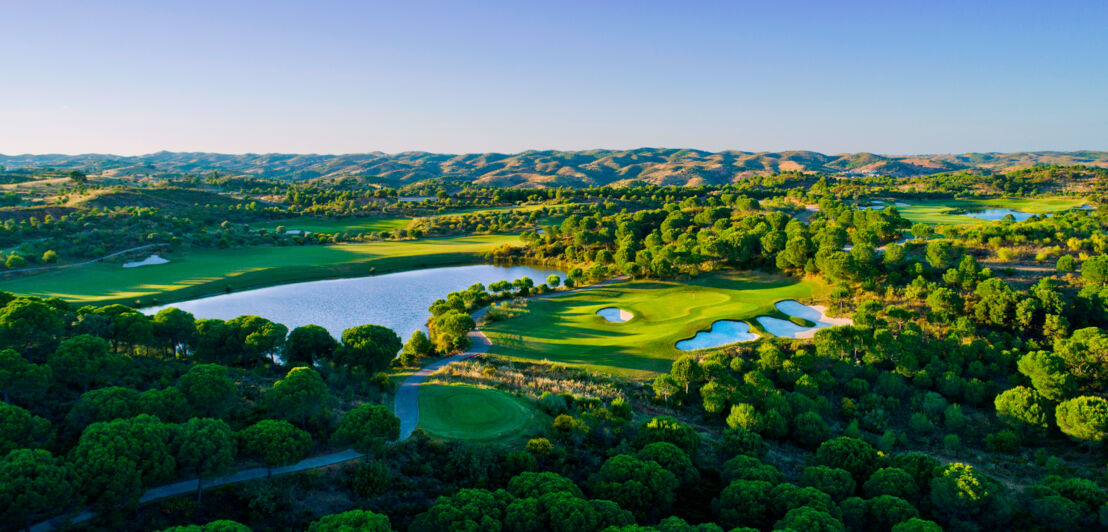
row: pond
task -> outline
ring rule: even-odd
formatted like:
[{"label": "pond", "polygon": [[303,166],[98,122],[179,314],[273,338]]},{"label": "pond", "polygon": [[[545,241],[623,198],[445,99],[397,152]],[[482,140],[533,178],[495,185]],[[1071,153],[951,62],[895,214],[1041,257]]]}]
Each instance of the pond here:
[{"label": "pond", "polygon": [[376,276],[295,283],[209,297],[166,305],[141,309],[148,315],[167,307],[176,307],[191,313],[198,319],[216,318],[226,320],[242,315],[257,315],[285,325],[290,329],[307,324],[316,324],[325,328],[337,339],[345,329],[364,324],[376,324],[391,328],[405,341],[417,330],[426,330],[426,321],[430,316],[428,309],[436,299],[444,298],[449,292],[463,290],[476,283],[488,284],[498,281],[528,277],[540,285],[551,273],[564,278],[564,273],[556,270],[523,266],[471,265],[417,270]]},{"label": "pond", "polygon": [[1036,215],[1032,213],[1022,212],[1007,208],[989,208],[976,211],[964,213],[964,216],[985,220],[994,221],[1002,220],[1006,216],[1010,214],[1017,221],[1024,221]]}]

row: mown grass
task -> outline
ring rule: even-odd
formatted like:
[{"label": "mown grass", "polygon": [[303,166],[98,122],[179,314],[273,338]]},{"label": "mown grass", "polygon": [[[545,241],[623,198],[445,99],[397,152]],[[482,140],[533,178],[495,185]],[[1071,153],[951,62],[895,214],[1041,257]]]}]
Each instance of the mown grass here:
[{"label": "mown grass", "polygon": [[413,219],[400,217],[362,217],[331,218],[305,217],[252,223],[247,225],[254,229],[264,229],[270,232],[275,232],[278,226],[283,226],[289,231],[305,231],[313,233],[375,233],[406,228]]},{"label": "mown grass", "polygon": [[949,212],[958,209],[969,211],[987,208],[1008,208],[1018,211],[1039,214],[1052,213],[1071,209],[1081,206],[1085,201],[1077,198],[1059,197],[1047,198],[1006,198],[975,200],[958,200],[954,199],[938,200],[906,200],[909,206],[896,206],[902,216],[914,223],[924,223],[934,225],[962,225],[986,223],[995,223],[989,221]]},{"label": "mown grass", "polygon": [[482,440],[514,439],[540,433],[549,421],[549,417],[539,411],[527,401],[499,391],[465,385],[449,385],[425,384],[419,387],[418,397],[419,409],[419,421],[417,427],[433,436],[447,439]]},{"label": "mown grass", "polygon": [[[772,306],[778,301],[786,299],[809,300],[823,298],[828,291],[827,284],[817,280],[798,280],[780,276],[746,272],[708,274],[685,282],[641,280],[621,282],[559,297],[526,301],[526,309],[511,318],[487,324],[481,328],[492,341],[491,353],[510,358],[551,361],[637,379],[645,379],[669,369],[674,359],[684,352],[675,348],[676,341],[694,336],[697,331],[708,330],[714,321],[724,319],[745,320],[753,324],[756,315],[784,316]],[[596,314],[596,310],[611,306],[622,308],[635,315],[630,321],[612,324]]]},{"label": "mown grass", "polygon": [[293,282],[391,272],[436,266],[472,263],[480,260],[482,254],[500,245],[519,243],[517,235],[478,235],[445,238],[332,245],[278,246],[225,249],[195,249],[161,254],[172,262],[166,264],[124,269],[119,262],[106,262],[62,269],[0,281],[0,291],[49,297],[59,297],[73,302],[103,304],[115,302],[137,305],[178,301],[216,293]]}]

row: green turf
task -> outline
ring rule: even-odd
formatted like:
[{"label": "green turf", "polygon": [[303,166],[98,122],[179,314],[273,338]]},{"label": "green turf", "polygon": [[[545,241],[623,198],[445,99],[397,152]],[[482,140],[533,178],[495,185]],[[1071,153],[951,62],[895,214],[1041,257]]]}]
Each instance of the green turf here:
[{"label": "green turf", "polygon": [[315,233],[338,233],[342,232],[355,233],[375,233],[405,228],[413,221],[409,218],[385,217],[356,217],[334,218],[302,217],[282,220],[250,223],[249,226],[254,229],[265,229],[273,233],[278,226],[283,226],[290,231],[305,231]]},{"label": "green turf", "polygon": [[[482,329],[493,342],[491,353],[505,357],[558,362],[634,378],[644,379],[669,369],[673,360],[683,352],[673,346],[677,341],[694,336],[697,331],[708,330],[714,321],[722,319],[747,320],[754,324],[753,318],[758,315],[783,316],[772,305],[783,299],[811,300],[823,297],[829,291],[823,282],[744,272],[707,275],[685,282],[655,281],[626,281],[563,296],[527,301],[527,311],[518,316],[485,325]],[[612,323],[595,314],[598,309],[611,306],[629,310],[634,316],[629,322]]]},{"label": "green turf", "polygon": [[499,391],[465,385],[440,385],[424,384],[418,388],[419,420],[417,427],[434,436],[449,439],[480,440],[492,440],[525,436],[540,433],[545,427],[549,418],[524,401]]},{"label": "green turf", "polygon": [[307,280],[364,275],[372,272],[381,273],[441,265],[471,263],[479,260],[482,254],[500,245],[518,243],[516,235],[480,235],[436,239],[332,245],[278,246],[225,249],[192,249],[162,254],[170,263],[136,268],[123,268],[119,262],[97,263],[0,281],[0,290],[46,297],[55,296],[79,303],[123,302],[129,304],[150,304],[153,297],[162,303],[182,300],[223,291],[229,286],[233,290]]},{"label": "green turf", "polygon": [[934,225],[962,225],[986,223],[994,223],[989,221],[949,212],[957,209],[972,210],[986,208],[1009,208],[1019,211],[1040,214],[1057,212],[1076,208],[1085,203],[1083,199],[1063,197],[1052,197],[1048,198],[1007,198],[976,200],[907,200],[908,206],[896,206],[902,216],[914,223],[924,223]]}]

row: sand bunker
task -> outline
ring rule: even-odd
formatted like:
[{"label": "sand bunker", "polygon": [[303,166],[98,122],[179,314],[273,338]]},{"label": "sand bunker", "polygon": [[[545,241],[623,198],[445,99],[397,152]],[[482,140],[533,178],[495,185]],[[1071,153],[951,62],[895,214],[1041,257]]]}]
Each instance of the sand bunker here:
[{"label": "sand bunker", "polygon": [[784,300],[775,304],[776,308],[787,315],[804,319],[815,324],[811,327],[805,327],[787,320],[765,316],[755,318],[766,331],[775,336],[790,338],[812,338],[816,331],[820,329],[840,325],[848,325],[854,322],[848,318],[833,318],[826,315],[827,307],[805,305],[793,300]]},{"label": "sand bunker", "polygon": [[628,321],[634,317],[632,313],[626,310],[615,307],[607,307],[597,311],[598,316],[599,315],[609,322],[624,322]]},{"label": "sand bunker", "polygon": [[729,320],[720,320],[713,323],[710,331],[700,331],[693,338],[682,340],[676,343],[676,349],[687,351],[717,347],[735,343],[752,341],[760,338],[757,334],[750,332],[750,326],[744,322]]},{"label": "sand bunker", "polygon": [[154,254],[141,261],[124,263],[123,268],[131,268],[152,265],[164,264],[170,262],[168,259],[163,258],[156,254]]}]

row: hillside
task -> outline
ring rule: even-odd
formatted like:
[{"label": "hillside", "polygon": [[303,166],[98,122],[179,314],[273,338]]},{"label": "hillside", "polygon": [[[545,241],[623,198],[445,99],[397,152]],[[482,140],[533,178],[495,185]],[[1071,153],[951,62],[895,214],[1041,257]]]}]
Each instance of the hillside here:
[{"label": "hillside", "polygon": [[488,153],[455,155],[420,152],[327,155],[305,154],[230,154],[162,152],[137,156],[92,155],[0,155],[0,165],[9,170],[32,168],[74,169],[111,176],[206,174],[213,172],[236,175],[251,175],[292,180],[351,177],[394,185],[408,184],[442,176],[489,185],[516,187],[577,186],[619,184],[635,180],[656,184],[686,185],[721,184],[751,176],[786,171],[820,172],[849,175],[888,175],[903,177],[966,170],[999,172],[1042,164],[1108,166],[1108,151],[985,153],[895,156],[866,153],[828,155],[809,151],[759,152],[724,151],[711,152],[688,149],[641,148],[632,150],[531,151],[515,154]]}]

